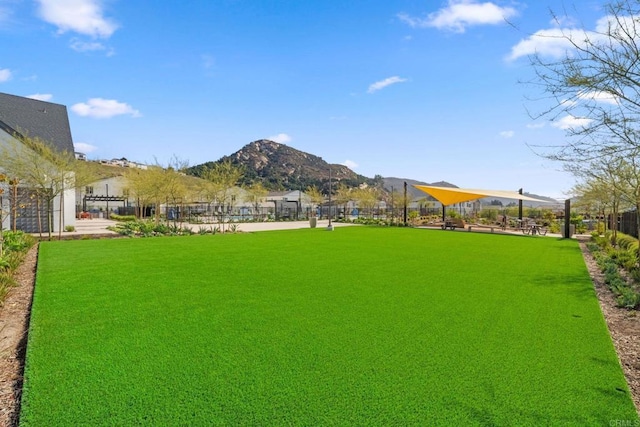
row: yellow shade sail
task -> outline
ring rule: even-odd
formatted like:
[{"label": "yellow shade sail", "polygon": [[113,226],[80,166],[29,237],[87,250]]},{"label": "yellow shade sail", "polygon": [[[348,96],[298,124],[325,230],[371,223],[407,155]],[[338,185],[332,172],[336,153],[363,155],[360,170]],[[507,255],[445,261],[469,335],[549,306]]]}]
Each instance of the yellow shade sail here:
[{"label": "yellow shade sail", "polygon": [[416,188],[432,196],[445,206],[479,199],[487,197],[492,197],[514,199],[528,201],[533,201],[543,203],[554,203],[547,200],[543,200],[524,195],[514,191],[494,190],[487,190],[471,189],[444,187],[421,185],[412,185]]}]

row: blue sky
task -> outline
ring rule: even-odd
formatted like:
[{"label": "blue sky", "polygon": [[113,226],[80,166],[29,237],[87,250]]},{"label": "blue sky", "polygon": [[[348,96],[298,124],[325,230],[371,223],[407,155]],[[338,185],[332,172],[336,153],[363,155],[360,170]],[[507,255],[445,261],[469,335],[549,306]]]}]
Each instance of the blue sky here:
[{"label": "blue sky", "polygon": [[[574,118],[552,122],[532,119],[526,111],[541,111],[547,104],[527,100],[542,95],[534,87],[520,83],[533,76],[527,55],[536,51],[550,58],[565,50],[557,39],[538,36],[577,26],[594,29],[603,16],[602,1],[400,0],[393,1],[195,0],[187,2],[139,0],[0,0],[0,91],[67,105],[75,147],[93,159],[127,158],[134,161],[166,164],[173,155],[194,165],[230,154],[252,141],[266,137],[318,156],[329,162],[345,164],[368,178],[377,174],[432,182],[444,180],[462,187],[513,190],[518,189],[564,199],[575,180],[557,165],[536,155],[529,146],[563,143],[565,130]],[[552,22],[551,10],[564,17],[559,24]]]}]

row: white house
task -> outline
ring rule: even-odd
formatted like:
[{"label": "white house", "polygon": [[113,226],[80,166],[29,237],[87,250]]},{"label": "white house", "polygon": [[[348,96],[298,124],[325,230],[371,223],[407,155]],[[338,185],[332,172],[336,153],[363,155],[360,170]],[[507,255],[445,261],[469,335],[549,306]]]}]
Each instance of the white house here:
[{"label": "white house", "polygon": [[96,181],[88,185],[76,189],[76,210],[80,212],[88,213],[90,217],[108,216],[107,213],[117,213],[119,208],[127,208],[132,206],[133,200],[130,200],[126,179],[120,175],[104,178]]},{"label": "white house", "polygon": [[307,217],[312,209],[312,202],[310,197],[305,193],[299,190],[294,190],[292,191],[274,191],[268,193],[262,206],[265,207],[274,209],[276,219],[297,219],[301,217]]},{"label": "white house", "polygon": [[[52,103],[8,94],[0,93],[0,145],[15,144],[21,144],[20,139],[24,137],[37,138],[49,145],[53,150],[73,154],[74,150],[66,106]],[[7,184],[0,184],[5,191],[2,200],[3,219],[2,228],[10,228],[15,221],[18,229],[33,233],[38,232],[41,223],[43,232],[48,231],[47,213],[51,210],[53,214],[52,232],[56,232],[66,227],[75,225],[75,192],[73,188],[67,188],[55,197],[50,207],[35,202],[31,189],[23,182],[17,187],[17,195],[19,202],[13,202],[17,209],[11,209],[11,197]],[[38,222],[38,212],[42,219]]]}]

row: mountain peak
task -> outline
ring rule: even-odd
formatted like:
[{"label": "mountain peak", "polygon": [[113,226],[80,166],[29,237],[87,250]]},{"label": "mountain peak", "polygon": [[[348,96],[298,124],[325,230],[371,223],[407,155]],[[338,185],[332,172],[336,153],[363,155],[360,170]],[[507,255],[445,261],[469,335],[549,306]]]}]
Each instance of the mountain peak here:
[{"label": "mountain peak", "polygon": [[258,181],[271,190],[303,190],[310,186],[315,186],[322,190],[327,190],[329,181],[329,170],[334,185],[339,182],[351,187],[370,182],[371,180],[354,172],[344,165],[330,164],[319,157],[268,139],[261,139],[249,143],[236,152],[215,162],[209,162],[190,168],[190,173],[200,177],[204,169],[216,163],[227,161],[244,169],[242,184],[249,184]]}]

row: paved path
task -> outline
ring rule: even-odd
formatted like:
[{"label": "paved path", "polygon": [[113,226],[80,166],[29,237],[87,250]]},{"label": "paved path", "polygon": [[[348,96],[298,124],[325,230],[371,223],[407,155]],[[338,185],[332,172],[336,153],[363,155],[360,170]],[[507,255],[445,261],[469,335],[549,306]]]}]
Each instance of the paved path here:
[{"label": "paved path", "polygon": [[[117,221],[95,218],[97,219],[87,219],[77,220],[75,225],[76,231],[72,232],[62,232],[63,236],[77,235],[118,234],[107,229],[108,226],[116,225]],[[237,223],[239,230],[245,232],[252,232],[278,230],[298,229],[309,228],[310,226],[308,221],[289,221],[285,222],[266,222],[244,223]],[[190,226],[196,233],[200,227],[219,226],[216,224],[190,224],[184,223],[183,226]],[[514,230],[501,231],[497,226],[495,229],[496,233],[509,234],[517,234],[522,235],[522,232]],[[319,220],[317,224],[317,228],[322,229],[326,229],[328,225],[328,220]],[[331,223],[336,228],[347,226],[352,226],[355,224],[336,222]],[[476,232],[490,232],[490,229],[477,228],[472,231]],[[560,238],[560,234],[547,233],[548,237]],[[465,230],[455,230],[458,231],[467,231]],[[426,228],[434,228],[432,227],[423,227]]]},{"label": "paved path", "polygon": [[[110,220],[97,218],[95,219],[80,219],[76,220],[74,232],[62,232],[63,236],[76,235],[117,234],[107,229],[108,226],[114,225],[118,222]],[[239,231],[250,232],[277,230],[297,229],[310,228],[309,221],[289,221],[285,222],[271,222],[249,223],[237,223]],[[190,224],[184,223],[183,226],[190,226],[192,230],[197,231],[200,227],[219,226],[216,224]],[[328,220],[319,220],[317,224],[317,228],[327,228],[328,224]],[[332,224],[335,228],[355,225],[346,223],[332,222]]]}]

